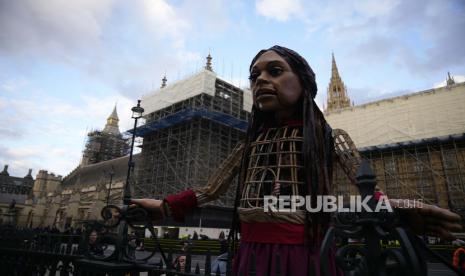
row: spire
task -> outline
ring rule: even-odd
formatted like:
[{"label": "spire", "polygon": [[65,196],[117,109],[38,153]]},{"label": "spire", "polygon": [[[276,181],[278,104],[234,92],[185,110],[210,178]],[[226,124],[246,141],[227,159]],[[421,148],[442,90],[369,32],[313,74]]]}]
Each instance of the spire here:
[{"label": "spire", "polygon": [[348,96],[346,87],[339,74],[334,55],[332,52],[332,62],[331,77],[330,82],[328,88],[327,103],[327,107],[326,112],[329,112],[351,106],[351,102]]},{"label": "spire", "polygon": [[116,103],[114,107],[114,108],[111,114],[108,119],[112,118],[117,120],[118,121],[119,121],[118,114],[117,116]]},{"label": "spire", "polygon": [[336,79],[340,79],[340,78],[337,66],[334,55],[334,53],[332,53],[332,73],[331,71],[332,75],[331,78],[334,79],[332,78]]},{"label": "spire", "polygon": [[210,56],[210,52],[206,58],[207,62],[206,63],[205,69],[211,71],[213,71],[212,66],[212,62],[211,64],[212,59],[211,54]]},{"label": "spire", "polygon": [[160,88],[162,88],[166,87],[167,82],[166,73],[165,73],[164,77],[162,79],[162,83]]},{"label": "spire", "polygon": [[455,84],[455,80],[453,78],[450,74],[450,72],[448,72],[448,75],[446,81],[447,86],[449,86]]},{"label": "spire", "polygon": [[108,118],[107,117],[107,122],[104,129],[103,130],[104,133],[116,135],[120,135],[119,127],[118,125],[119,119],[117,114],[116,103],[112,112]]}]

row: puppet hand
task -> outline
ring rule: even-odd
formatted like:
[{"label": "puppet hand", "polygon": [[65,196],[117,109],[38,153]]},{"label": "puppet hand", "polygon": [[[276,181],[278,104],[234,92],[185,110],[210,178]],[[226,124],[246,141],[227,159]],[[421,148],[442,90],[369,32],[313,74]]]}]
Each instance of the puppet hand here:
[{"label": "puppet hand", "polygon": [[162,200],[148,199],[132,199],[131,202],[131,208],[138,206],[143,208],[148,211],[151,217],[154,221],[156,220],[160,220],[166,217],[165,211],[164,208],[164,203]]},{"label": "puppet hand", "polygon": [[419,204],[418,201],[390,199],[389,201],[392,207],[396,208],[399,212],[403,221],[406,222],[415,234],[423,234],[435,236],[438,236],[445,239],[455,239],[451,232],[459,232],[462,228],[461,223],[461,217],[457,214],[445,209],[436,206],[423,203]]}]

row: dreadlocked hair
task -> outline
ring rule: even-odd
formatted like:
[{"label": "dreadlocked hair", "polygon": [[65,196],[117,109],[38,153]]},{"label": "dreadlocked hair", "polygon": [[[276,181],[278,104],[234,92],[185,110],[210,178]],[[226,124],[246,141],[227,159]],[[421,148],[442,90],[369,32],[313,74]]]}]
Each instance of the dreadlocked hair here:
[{"label": "dreadlocked hair", "polygon": [[[301,105],[300,112],[303,122],[303,141],[302,158],[305,171],[305,185],[304,189],[305,193],[311,197],[311,203],[314,207],[317,201],[316,195],[326,195],[330,193],[332,178],[332,163],[334,151],[333,141],[331,133],[331,129],[324,118],[323,114],[314,101],[317,91],[317,87],[315,79],[315,74],[305,59],[296,52],[290,49],[277,45],[268,49],[259,51],[252,61],[249,70],[250,71],[258,58],[264,53],[268,51],[274,51],[286,61],[300,80],[303,91],[301,99],[297,104]],[[240,183],[236,195],[236,210],[238,205],[243,183],[244,184],[248,161],[248,151],[250,143],[257,137],[259,129],[270,115],[261,111],[253,105],[251,116],[246,136],[246,145],[242,161],[240,177]],[[328,226],[330,221],[330,216],[326,213],[307,213],[305,226],[307,240],[313,244],[322,240],[324,233]]]},{"label": "dreadlocked hair", "polygon": [[247,167],[249,160],[249,155],[250,143],[255,139],[257,134],[257,130],[260,126],[259,123],[264,121],[264,116],[263,112],[258,112],[255,106],[253,106],[246,134],[245,145],[244,150],[242,154],[242,159],[239,172],[239,183],[237,184],[234,205],[233,217],[228,237],[229,250],[228,253],[231,253],[227,256],[233,256],[237,251],[236,245],[238,242],[238,235],[237,235],[240,231],[240,221],[238,215],[237,210],[240,204],[240,200],[243,189],[243,185],[245,182]]}]

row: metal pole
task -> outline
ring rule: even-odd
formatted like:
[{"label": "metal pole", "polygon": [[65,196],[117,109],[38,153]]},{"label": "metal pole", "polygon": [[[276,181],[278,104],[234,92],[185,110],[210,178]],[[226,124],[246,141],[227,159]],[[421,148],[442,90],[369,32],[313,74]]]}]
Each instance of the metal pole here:
[{"label": "metal pole", "polygon": [[110,178],[108,191],[107,195],[106,204],[107,205],[109,204],[110,194],[111,192],[112,178],[114,174],[114,172],[112,169],[110,172]]},{"label": "metal pole", "polygon": [[134,166],[134,164],[132,160],[133,158],[133,151],[135,139],[137,124],[138,118],[135,118],[134,126],[132,136],[129,159],[128,164],[128,168],[125,186],[123,197],[123,205],[128,205],[130,204],[131,196],[129,184],[131,171]]},{"label": "metal pole", "polygon": [[[140,100],[138,100],[137,107],[132,108],[133,113],[140,112],[140,114],[136,114],[136,116],[133,116],[134,120],[134,124],[131,142],[130,152],[128,164],[128,169],[127,174],[126,181],[123,193],[123,201],[122,212],[125,213],[128,209],[130,204],[131,198],[131,193],[129,184],[131,173],[134,167],[133,156],[133,151],[134,147],[137,124],[139,118],[143,111],[143,110],[140,106]],[[117,239],[116,250],[118,251],[116,257],[117,262],[122,262],[128,257],[125,251],[128,241],[128,225],[126,221],[122,220],[119,226],[118,230],[118,234],[119,238]]]}]

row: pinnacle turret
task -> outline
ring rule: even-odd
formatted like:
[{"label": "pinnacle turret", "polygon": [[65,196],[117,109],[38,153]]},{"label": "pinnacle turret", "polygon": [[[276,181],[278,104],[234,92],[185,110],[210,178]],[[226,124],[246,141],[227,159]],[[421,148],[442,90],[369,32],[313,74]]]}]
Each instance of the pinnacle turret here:
[{"label": "pinnacle turret", "polygon": [[8,169],[8,165],[4,165],[4,168],[2,172],[0,172],[0,176],[1,175],[9,176]]},{"label": "pinnacle turret", "polygon": [[332,70],[331,74],[332,72],[331,78],[334,79],[341,79],[339,75],[338,69],[337,66],[334,55],[334,53],[332,53]]},{"label": "pinnacle turret", "polygon": [[446,81],[446,85],[449,86],[455,84],[455,80],[454,79],[450,74],[450,72],[448,72],[448,75]]},{"label": "pinnacle turret", "polygon": [[28,174],[23,178],[29,179],[33,179],[32,174],[32,169],[29,169]]},{"label": "pinnacle turret", "polygon": [[162,83],[160,88],[162,88],[166,87],[167,83],[166,73],[162,79]]},{"label": "pinnacle turret", "polygon": [[206,58],[207,62],[206,63],[205,69],[211,71],[213,71],[212,66],[212,58],[210,54],[210,52]]},{"label": "pinnacle turret", "polygon": [[107,119],[107,123],[106,123],[105,127],[102,132],[115,135],[120,135],[119,127],[118,125],[119,119],[117,114],[116,103],[113,110],[113,111]]},{"label": "pinnacle turret", "polygon": [[327,107],[326,112],[329,112],[351,106],[351,102],[347,94],[347,90],[345,85],[340,76],[338,70],[334,55],[332,52],[332,62],[331,77],[330,82],[328,88],[327,103]]}]

